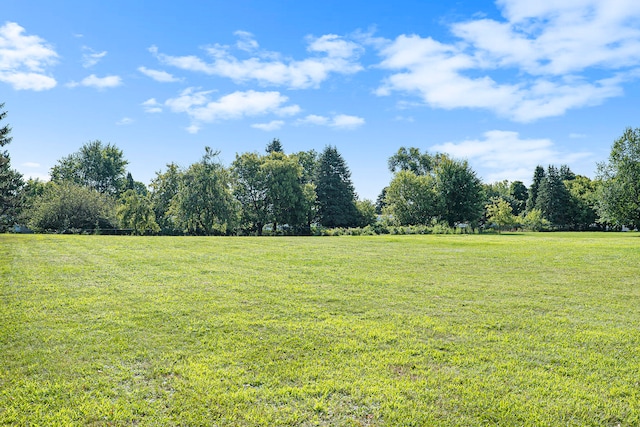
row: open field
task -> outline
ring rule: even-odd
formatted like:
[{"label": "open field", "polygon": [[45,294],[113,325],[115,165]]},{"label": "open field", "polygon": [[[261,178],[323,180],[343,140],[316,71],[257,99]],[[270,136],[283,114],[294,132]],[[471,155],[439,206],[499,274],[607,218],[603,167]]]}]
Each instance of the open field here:
[{"label": "open field", "polygon": [[79,425],[198,426],[203,425],[452,426],[636,426],[640,424],[640,234],[537,234],[503,235],[390,236],[315,238],[257,238],[129,237],[34,235],[0,235],[0,425]]}]

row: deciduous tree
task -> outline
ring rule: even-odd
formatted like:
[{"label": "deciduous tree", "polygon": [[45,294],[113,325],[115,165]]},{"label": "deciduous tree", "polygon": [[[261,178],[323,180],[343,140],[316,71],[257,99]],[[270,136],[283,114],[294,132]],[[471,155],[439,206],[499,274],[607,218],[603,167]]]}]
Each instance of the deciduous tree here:
[{"label": "deciduous tree", "polygon": [[599,199],[599,214],[604,221],[618,226],[626,226],[636,229],[640,229],[640,128],[627,128],[621,137],[613,143],[608,161],[598,165],[598,174],[602,182]]},{"label": "deciduous tree", "polygon": [[148,195],[141,194],[133,189],[129,189],[123,193],[120,199],[120,203],[117,209],[117,215],[123,228],[131,229],[133,234],[139,235],[150,234],[154,234],[159,232],[160,228],[155,219],[155,215]]},{"label": "deciduous tree", "polygon": [[83,145],[79,151],[59,160],[57,165],[52,168],[51,173],[52,182],[70,182],[91,188],[101,193],[118,195],[126,188],[126,167],[128,163],[124,158],[123,152],[114,145],[110,144],[104,145],[99,139]]},{"label": "deciduous tree", "polygon": [[36,198],[29,213],[29,221],[28,225],[36,231],[73,232],[84,230],[95,230],[111,228],[117,228],[117,224],[115,208],[115,201],[112,196],[100,193],[93,189],[70,182],[59,183],[51,182],[48,183],[42,196]]},{"label": "deciduous tree", "polygon": [[218,153],[206,146],[204,155],[200,161],[191,165],[181,176],[178,192],[172,200],[170,210],[178,226],[187,234],[198,235],[218,235],[232,233],[235,229],[237,218],[237,206],[231,192],[231,180],[229,171],[223,167],[217,159]]}]

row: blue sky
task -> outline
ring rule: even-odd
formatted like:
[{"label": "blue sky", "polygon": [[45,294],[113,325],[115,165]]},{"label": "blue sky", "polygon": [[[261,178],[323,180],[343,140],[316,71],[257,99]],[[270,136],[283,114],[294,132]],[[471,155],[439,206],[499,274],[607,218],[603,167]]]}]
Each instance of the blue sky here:
[{"label": "blue sky", "polygon": [[391,178],[386,160],[403,145],[466,159],[485,182],[505,179],[530,181],[535,165],[568,164],[575,172],[594,177],[597,162],[606,160],[613,141],[628,127],[640,126],[640,3],[636,0],[516,0],[443,2],[434,0],[358,1],[165,1],[150,2],[77,0],[0,0],[0,102],[4,102],[14,139],[8,147],[14,167],[26,176],[45,178],[57,160],[79,149],[84,143],[97,139],[122,148],[134,178],[147,183],[171,161],[185,167],[200,159],[206,145],[221,151],[220,159],[228,166],[239,152],[262,151],[270,140],[279,137],[287,153],[336,145],[350,167],[357,192],[363,198],[374,199]]}]

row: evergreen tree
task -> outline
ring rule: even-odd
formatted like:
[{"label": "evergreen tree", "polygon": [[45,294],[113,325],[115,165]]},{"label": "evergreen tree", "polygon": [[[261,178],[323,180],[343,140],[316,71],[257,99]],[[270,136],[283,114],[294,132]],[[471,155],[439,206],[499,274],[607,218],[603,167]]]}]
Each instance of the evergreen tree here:
[{"label": "evergreen tree", "polygon": [[[20,196],[21,190],[24,184],[21,174],[11,168],[9,152],[4,150],[0,155],[0,232],[4,232],[16,222],[19,213],[20,205]],[[6,125],[0,128],[0,148],[10,143],[12,139],[9,135],[11,131],[10,125]],[[4,119],[7,113],[5,111],[1,111],[4,107],[4,103],[0,103],[0,121]]]},{"label": "evergreen tree", "polygon": [[536,202],[536,208],[542,212],[543,217],[550,221],[553,226],[563,228],[570,224],[570,194],[562,179],[560,172],[555,166],[550,165],[545,176],[541,182],[538,191]]},{"label": "evergreen tree", "polygon": [[526,204],[528,196],[528,191],[526,186],[520,181],[513,181],[510,186],[510,195],[513,199],[512,206],[514,215],[518,215],[526,209]]},{"label": "evergreen tree", "polygon": [[267,154],[270,154],[276,152],[280,153],[284,153],[282,145],[279,139],[275,138],[267,145],[267,146],[265,150]]},{"label": "evergreen tree", "polygon": [[318,204],[318,215],[320,224],[326,227],[344,227],[357,226],[359,219],[359,215],[356,205],[356,194],[351,179],[350,172],[344,160],[335,147],[327,146],[320,156],[316,184],[316,189]]},{"label": "evergreen tree", "polygon": [[531,186],[529,187],[528,198],[526,202],[526,212],[529,212],[535,208],[537,203],[538,191],[541,182],[545,176],[545,172],[543,167],[539,165],[535,168]]}]

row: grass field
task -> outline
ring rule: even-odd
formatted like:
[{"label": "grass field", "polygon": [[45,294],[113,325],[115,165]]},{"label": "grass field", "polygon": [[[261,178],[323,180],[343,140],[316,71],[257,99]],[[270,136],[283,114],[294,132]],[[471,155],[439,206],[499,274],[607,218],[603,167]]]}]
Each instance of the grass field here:
[{"label": "grass field", "polygon": [[640,234],[536,233],[534,234],[299,238],[233,238],[0,235],[0,425],[273,426],[488,426],[640,426]]}]

